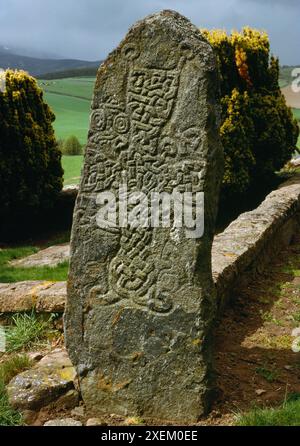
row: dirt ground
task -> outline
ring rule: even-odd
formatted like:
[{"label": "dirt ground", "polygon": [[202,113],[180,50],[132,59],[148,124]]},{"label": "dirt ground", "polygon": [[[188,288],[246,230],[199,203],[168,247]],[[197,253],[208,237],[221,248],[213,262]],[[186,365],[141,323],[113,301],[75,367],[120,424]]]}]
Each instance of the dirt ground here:
[{"label": "dirt ground", "polygon": [[219,395],[214,406],[212,416],[202,422],[221,424],[230,424],[234,422],[234,413],[248,410],[256,406],[275,406],[282,403],[288,394],[300,391],[300,353],[293,353],[292,348],[293,339],[292,334],[293,329],[300,327],[300,234],[290,247],[274,258],[266,271],[258,278],[233,296],[231,304],[226,311],[216,330],[216,376]]}]

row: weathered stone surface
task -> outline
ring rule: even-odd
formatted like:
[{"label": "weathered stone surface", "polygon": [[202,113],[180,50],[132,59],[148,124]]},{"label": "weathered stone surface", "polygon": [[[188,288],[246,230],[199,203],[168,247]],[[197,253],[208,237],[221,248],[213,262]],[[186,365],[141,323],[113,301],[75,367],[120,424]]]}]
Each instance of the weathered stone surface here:
[{"label": "weathered stone surface", "polygon": [[73,419],[69,418],[65,418],[67,419],[59,419],[51,420],[45,423],[44,426],[45,427],[81,427],[82,425],[82,423]]},{"label": "weathered stone surface", "polygon": [[[37,410],[42,408],[57,400],[62,396],[74,389],[76,377],[76,372],[69,359],[65,350],[56,350],[46,356],[37,364],[33,368],[18,375],[11,381],[7,387],[7,391],[10,404],[15,408],[21,410]],[[78,404],[78,399],[74,405]]]},{"label": "weathered stone surface", "polygon": [[[215,307],[215,299],[211,270],[211,248],[222,167],[222,151],[219,139],[218,124],[217,73],[215,57],[210,46],[197,29],[186,19],[173,11],[164,11],[137,23],[130,31],[126,38],[99,69],[92,108],[91,125],[85,159],[85,164],[74,217],[71,251],[71,262],[66,313],[66,337],[69,354],[80,375],[81,392],[88,410],[93,414],[112,413],[175,420],[197,420],[207,407],[210,384],[210,329]],[[186,228],[127,229],[105,230],[96,225],[97,208],[96,199],[98,193],[108,191],[117,193],[126,178],[129,192],[142,191],[149,197],[151,192],[205,192],[205,230],[202,239],[187,238]]]},{"label": "weathered stone surface", "polygon": [[52,284],[49,288],[40,290],[38,294],[35,308],[37,312],[42,313],[63,312],[65,307],[66,297],[66,282],[57,282]]},{"label": "weathered stone surface", "polygon": [[70,248],[71,247],[67,244],[64,245],[60,245],[47,248],[27,257],[10,262],[10,265],[16,267],[28,268],[35,267],[41,267],[45,266],[54,267],[64,262],[69,260]]},{"label": "weathered stone surface", "polygon": [[35,307],[37,299],[37,294],[41,289],[48,288],[49,284],[48,282],[34,281],[28,281],[26,282],[21,282],[9,284],[0,284],[0,311],[4,313],[26,311]]},{"label": "weathered stone surface", "polygon": [[[79,190],[79,186],[77,185],[65,185],[62,192],[65,195],[70,195],[74,196],[75,194],[75,199],[77,195]],[[78,182],[79,184],[79,181]]]},{"label": "weathered stone surface", "polygon": [[0,312],[5,313],[11,313],[16,312],[29,311],[34,309],[38,312],[63,312],[66,299],[66,282],[57,282],[27,281],[25,282],[21,282],[9,284],[0,284]]}]

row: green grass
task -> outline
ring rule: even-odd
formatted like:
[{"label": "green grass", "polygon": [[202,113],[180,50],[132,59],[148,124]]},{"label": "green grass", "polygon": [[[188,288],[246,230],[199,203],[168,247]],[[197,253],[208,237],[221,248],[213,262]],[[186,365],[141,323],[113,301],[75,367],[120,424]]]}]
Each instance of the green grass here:
[{"label": "green grass", "polygon": [[6,385],[18,374],[31,367],[33,364],[32,362],[26,354],[19,354],[11,357],[7,360],[0,364],[0,384]]},{"label": "green grass", "polygon": [[54,125],[57,139],[65,139],[72,135],[76,136],[82,145],[86,144],[89,121],[90,109],[95,79],[96,78],[85,77],[81,78],[73,78],[49,81],[39,81],[41,87],[45,92],[44,96],[46,101],[52,109],[55,114],[56,118]]},{"label": "green grass", "polygon": [[31,314],[21,313],[12,316],[12,324],[6,328],[6,351],[9,353],[30,349],[40,341],[55,333],[54,332],[51,327],[52,316],[47,320],[42,319],[33,312]]},{"label": "green grass", "polygon": [[295,118],[299,121],[300,121],[300,109],[294,108],[292,110]]},{"label": "green grass", "polygon": [[21,248],[16,248],[4,249],[0,251],[0,283],[10,283],[34,280],[51,281],[55,282],[60,281],[65,281],[67,278],[69,265],[66,261],[55,267],[46,267],[18,268],[10,266],[9,261],[25,257],[38,251],[37,248],[31,247],[23,247]]},{"label": "green grass", "polygon": [[9,404],[5,386],[18,374],[29,368],[32,364],[29,358],[25,355],[18,355],[10,358],[6,361],[0,364],[0,426],[16,426],[22,424],[22,418],[21,414],[14,410]]},{"label": "green grass", "polygon": [[43,80],[39,82],[44,91],[48,93],[56,93],[64,95],[68,95],[73,97],[77,97],[91,101],[95,82],[95,78],[89,77],[80,77],[76,78],[68,78],[56,80]]},{"label": "green grass", "polygon": [[45,99],[55,114],[56,118],[54,123],[54,127],[57,139],[66,139],[70,136],[73,135],[77,137],[81,144],[86,144],[89,123],[90,105],[90,101],[68,96],[60,95],[53,93],[45,93]]},{"label": "green grass", "polygon": [[83,156],[63,156],[62,159],[62,165],[65,172],[64,177],[64,184],[67,185],[79,184],[81,173],[82,166],[83,162]]},{"label": "green grass", "polygon": [[62,231],[56,234],[50,236],[46,243],[43,247],[44,248],[50,247],[55,245],[59,245],[66,244],[70,242],[71,232],[71,230],[65,230],[67,231]]},{"label": "green grass", "polygon": [[300,426],[300,394],[295,394],[291,399],[286,402],[281,406],[277,408],[255,408],[246,414],[242,414],[237,416],[237,425],[242,426]]}]

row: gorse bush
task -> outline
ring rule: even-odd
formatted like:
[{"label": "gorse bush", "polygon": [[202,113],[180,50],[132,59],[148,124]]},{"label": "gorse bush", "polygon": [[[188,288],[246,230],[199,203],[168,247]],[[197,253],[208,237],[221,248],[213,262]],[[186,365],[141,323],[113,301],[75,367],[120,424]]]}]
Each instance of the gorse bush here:
[{"label": "gorse bush", "polygon": [[225,171],[223,185],[223,194],[231,196],[245,192],[253,185],[263,184],[269,181],[276,171],[280,170],[291,158],[296,149],[299,128],[291,110],[287,105],[279,86],[279,60],[270,56],[270,44],[267,34],[247,27],[241,33],[233,32],[229,35],[223,30],[202,31],[215,50],[219,66],[221,82],[220,86],[222,101],[222,119],[221,134],[225,155]]},{"label": "gorse bush", "polygon": [[24,211],[51,208],[63,184],[63,171],[61,165],[61,153],[58,149],[52,125],[55,118],[48,105],[44,103],[42,90],[38,86],[35,80],[25,72],[6,70],[6,90],[0,93],[0,214],[1,222],[8,217],[20,216]]},{"label": "gorse bush", "polygon": [[75,156],[83,154],[82,153],[82,147],[77,137],[75,136],[70,136],[69,138],[65,140],[62,146],[62,151],[63,155],[71,156]]}]

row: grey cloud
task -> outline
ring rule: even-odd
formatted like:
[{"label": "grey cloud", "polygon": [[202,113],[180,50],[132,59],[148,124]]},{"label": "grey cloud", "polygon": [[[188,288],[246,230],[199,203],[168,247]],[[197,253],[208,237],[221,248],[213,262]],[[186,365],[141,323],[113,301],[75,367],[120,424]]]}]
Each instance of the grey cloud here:
[{"label": "grey cloud", "polygon": [[65,57],[78,58],[92,60],[104,58],[118,43],[124,36],[131,25],[137,20],[142,18],[146,15],[164,9],[174,9],[185,15],[196,25],[200,27],[233,29],[248,25],[267,30],[271,36],[273,52],[279,55],[282,63],[300,64],[298,30],[300,15],[298,0],[281,1],[277,0],[207,0],[71,0],[0,0],[0,43],[10,45],[26,47],[45,52],[55,53]]}]

